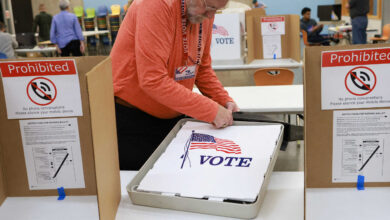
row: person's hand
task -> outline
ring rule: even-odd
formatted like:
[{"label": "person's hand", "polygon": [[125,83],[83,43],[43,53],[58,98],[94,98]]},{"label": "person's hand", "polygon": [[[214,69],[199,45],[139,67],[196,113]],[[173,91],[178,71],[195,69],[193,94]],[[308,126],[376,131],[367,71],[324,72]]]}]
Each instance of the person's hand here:
[{"label": "person's hand", "polygon": [[84,41],[80,41],[80,52],[83,53],[84,53],[85,49]]},{"label": "person's hand", "polygon": [[56,49],[59,55],[60,54],[62,53],[62,52],[60,48],[59,49],[58,45],[56,45]]},{"label": "person's hand", "polygon": [[219,104],[219,108],[216,116],[213,122],[211,123],[217,128],[223,128],[229,126],[233,124],[233,120],[232,111],[227,109],[220,105]]},{"label": "person's hand", "polygon": [[225,107],[229,110],[233,112],[237,112],[240,111],[240,110],[236,103],[234,102],[227,102]]}]

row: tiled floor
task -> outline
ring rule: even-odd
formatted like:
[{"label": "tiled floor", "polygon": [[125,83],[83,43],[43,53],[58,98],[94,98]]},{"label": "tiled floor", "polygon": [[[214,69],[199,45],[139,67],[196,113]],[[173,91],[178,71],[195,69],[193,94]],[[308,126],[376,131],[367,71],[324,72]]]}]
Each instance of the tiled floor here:
[{"label": "tiled floor", "polygon": [[274,171],[303,171],[304,169],[304,145],[303,141],[299,141],[298,145],[297,142],[290,142],[287,147],[286,151],[280,151],[277,159],[275,164]]}]

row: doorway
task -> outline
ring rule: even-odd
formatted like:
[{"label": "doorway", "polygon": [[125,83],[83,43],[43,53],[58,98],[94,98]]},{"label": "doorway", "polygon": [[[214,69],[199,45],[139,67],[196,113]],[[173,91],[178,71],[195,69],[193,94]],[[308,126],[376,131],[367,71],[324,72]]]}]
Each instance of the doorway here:
[{"label": "doorway", "polygon": [[32,7],[31,0],[12,0],[12,7],[14,20],[15,32],[18,33],[32,32],[33,20]]}]

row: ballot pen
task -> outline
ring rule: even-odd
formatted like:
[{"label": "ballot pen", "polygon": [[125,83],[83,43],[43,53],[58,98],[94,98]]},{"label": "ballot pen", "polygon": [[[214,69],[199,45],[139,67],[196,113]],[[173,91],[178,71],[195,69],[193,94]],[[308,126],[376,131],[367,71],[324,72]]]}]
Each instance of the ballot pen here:
[{"label": "ballot pen", "polygon": [[378,150],[380,146],[378,145],[376,148],[369,157],[366,161],[358,171],[362,171],[363,169],[369,161],[377,151]]},{"label": "ballot pen", "polygon": [[53,177],[53,180],[55,178],[62,167],[64,163],[69,155],[69,153],[67,153],[61,163],[59,167],[55,173]]}]

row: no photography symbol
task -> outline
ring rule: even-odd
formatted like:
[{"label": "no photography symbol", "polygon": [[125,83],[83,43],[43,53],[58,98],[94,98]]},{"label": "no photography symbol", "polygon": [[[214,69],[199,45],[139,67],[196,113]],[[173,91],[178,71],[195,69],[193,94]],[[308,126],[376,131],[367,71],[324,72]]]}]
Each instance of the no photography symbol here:
[{"label": "no photography symbol", "polygon": [[368,94],[372,92],[374,89],[376,85],[377,81],[376,75],[373,70],[367,67],[361,66],[354,68],[348,72],[345,78],[345,86],[348,91],[352,94],[356,96],[363,96]]},{"label": "no photography symbol", "polygon": [[28,83],[28,84],[26,89],[28,98],[35,104],[37,105],[44,106],[51,104],[55,99],[57,95],[57,89],[55,85],[50,79],[42,77],[38,77],[33,79]]}]

